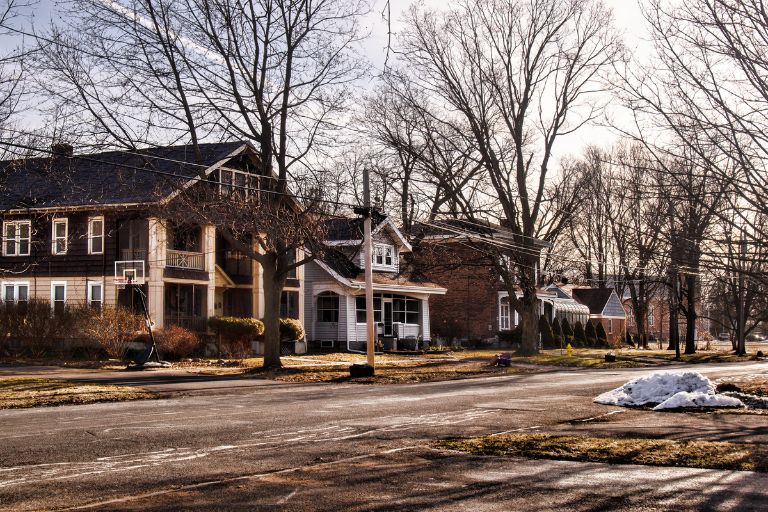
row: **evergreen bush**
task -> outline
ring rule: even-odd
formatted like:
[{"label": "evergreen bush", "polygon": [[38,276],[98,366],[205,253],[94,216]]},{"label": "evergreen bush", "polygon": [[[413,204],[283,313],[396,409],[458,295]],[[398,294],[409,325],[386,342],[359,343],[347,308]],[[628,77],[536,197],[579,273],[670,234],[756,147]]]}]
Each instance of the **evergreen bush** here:
[{"label": "evergreen bush", "polygon": [[580,321],[576,321],[574,328],[574,340],[577,346],[584,347],[589,346],[588,343],[583,325]]},{"label": "evergreen bush", "polygon": [[282,341],[298,341],[303,339],[305,335],[305,331],[303,326],[299,320],[291,318],[280,318],[280,336]]},{"label": "evergreen bush", "polygon": [[598,322],[596,328],[598,343],[600,347],[607,347],[609,346],[606,332],[602,322]]},{"label": "evergreen bush", "polygon": [[597,335],[594,324],[591,320],[588,320],[586,326],[585,330],[585,334],[587,341],[588,346],[593,347],[597,347],[598,345]]},{"label": "evergreen bush", "polygon": [[555,348],[560,348],[565,346],[562,329],[560,322],[557,318],[554,318],[552,322],[552,328],[555,346]]},{"label": "evergreen bush", "polygon": [[567,318],[564,318],[561,323],[561,327],[563,338],[566,344],[570,344],[574,347],[574,333],[572,328]]},{"label": "evergreen bush", "polygon": [[543,348],[548,349],[556,348],[555,336],[552,327],[550,323],[544,315],[541,315],[539,321],[539,330],[541,334],[541,339]]}]

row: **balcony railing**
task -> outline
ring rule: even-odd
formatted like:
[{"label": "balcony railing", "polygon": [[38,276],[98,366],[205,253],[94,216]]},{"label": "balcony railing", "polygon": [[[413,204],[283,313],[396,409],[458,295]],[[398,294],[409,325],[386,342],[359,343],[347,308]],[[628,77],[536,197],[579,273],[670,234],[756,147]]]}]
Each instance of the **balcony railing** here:
[{"label": "balcony railing", "polygon": [[144,260],[145,262],[147,259],[147,249],[121,249],[121,260],[126,261]]},{"label": "balcony railing", "polygon": [[205,270],[205,264],[204,253],[182,251],[169,249],[166,253],[166,267],[196,270]]}]

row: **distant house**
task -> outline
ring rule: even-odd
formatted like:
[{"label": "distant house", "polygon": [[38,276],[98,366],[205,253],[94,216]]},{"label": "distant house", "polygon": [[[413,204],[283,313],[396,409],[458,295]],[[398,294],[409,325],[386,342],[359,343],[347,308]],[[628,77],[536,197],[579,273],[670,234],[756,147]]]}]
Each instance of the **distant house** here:
[{"label": "distant house", "polygon": [[[417,245],[414,251],[413,260],[418,269],[431,280],[448,289],[446,294],[434,298],[431,305],[433,333],[449,341],[462,341],[495,340],[498,333],[514,329],[520,322],[520,317],[510,306],[507,288],[497,270],[492,258],[501,253],[502,261],[509,265],[516,247],[514,234],[505,227],[488,223],[480,224],[459,219],[453,219],[427,223],[415,224],[412,230],[412,238]],[[539,289],[537,293],[540,299],[542,314],[546,313],[549,317],[575,314],[581,306],[572,299],[558,297],[556,293]],[[548,243],[538,240],[533,244],[537,250],[548,247]]]},{"label": "distant house", "polygon": [[[200,144],[200,159],[190,146],[159,147],[135,151],[115,151],[75,156],[71,146],[59,145],[52,157],[20,159],[0,162],[4,188],[0,201],[2,224],[2,252],[0,256],[0,301],[21,303],[34,299],[49,301],[54,309],[77,303],[99,307],[120,304],[131,308],[137,301],[132,289],[119,289],[114,282],[116,263],[134,261],[147,277],[142,288],[148,299],[148,307],[156,326],[178,325],[202,332],[207,331],[207,318],[216,315],[263,317],[263,291],[258,264],[233,248],[218,234],[215,226],[173,222],[163,217],[162,204],[173,199],[179,190],[194,187],[212,187],[221,194],[247,194],[262,188],[261,167],[257,150],[245,142]],[[302,268],[287,280],[283,301],[283,315],[301,319]]]},{"label": "distant house", "polygon": [[361,352],[366,350],[367,331],[364,270],[366,265],[372,264],[374,288],[374,319],[378,339],[384,349],[414,348],[418,342],[431,341],[430,318],[430,297],[445,295],[447,289],[415,274],[402,257],[413,248],[389,217],[375,217],[372,230],[373,250],[371,255],[366,255],[363,246],[363,220],[359,218],[349,219],[345,218],[329,219],[326,223],[326,238],[323,250],[315,251],[317,258],[305,265],[305,307],[307,336],[312,348],[334,348]]},{"label": "distant house", "polygon": [[608,341],[612,343],[621,343],[625,335],[626,323],[626,317],[624,307],[616,292],[613,288],[582,288],[574,287],[571,291],[571,295],[575,300],[589,308],[589,319],[594,324],[601,323],[607,335]]}]

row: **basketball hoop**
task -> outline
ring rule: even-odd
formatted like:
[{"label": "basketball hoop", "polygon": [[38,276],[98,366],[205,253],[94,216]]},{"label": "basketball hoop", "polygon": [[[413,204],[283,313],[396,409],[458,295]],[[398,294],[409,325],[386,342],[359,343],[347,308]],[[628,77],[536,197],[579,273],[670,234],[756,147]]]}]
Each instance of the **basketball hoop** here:
[{"label": "basketball hoop", "polygon": [[143,285],[145,282],[145,264],[144,260],[133,260],[129,261],[115,261],[115,269],[114,284],[118,290],[123,290],[129,285]]}]

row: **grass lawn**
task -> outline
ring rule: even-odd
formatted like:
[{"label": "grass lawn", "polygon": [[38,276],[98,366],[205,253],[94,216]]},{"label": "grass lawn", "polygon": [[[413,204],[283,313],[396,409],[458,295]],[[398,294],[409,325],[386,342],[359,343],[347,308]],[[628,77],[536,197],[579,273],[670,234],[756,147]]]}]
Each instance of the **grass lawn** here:
[{"label": "grass lawn", "polygon": [[[410,362],[388,362],[377,357],[375,377],[351,379],[349,375],[349,362],[319,366],[307,366],[287,365],[279,371],[267,371],[257,368],[247,371],[243,376],[251,378],[259,378],[289,382],[347,382],[371,384],[388,384],[429,382],[488,376],[531,373],[535,370],[518,367],[498,367],[490,364],[489,360],[479,361],[440,361],[418,360]],[[361,363],[366,361],[364,357],[353,361]]]},{"label": "grass lawn", "polygon": [[764,445],[701,441],[681,441],[661,439],[629,438],[606,438],[540,434],[515,434],[447,440],[442,443],[443,447],[478,455],[510,456],[537,459],[548,459],[621,464],[631,464],[753,471],[768,472],[768,449]]},{"label": "grass lawn", "polygon": [[148,399],[157,398],[155,394],[136,387],[92,384],[86,384],[70,381],[62,380],[31,378],[4,378],[0,379],[0,409],[23,408],[77,404]]}]

